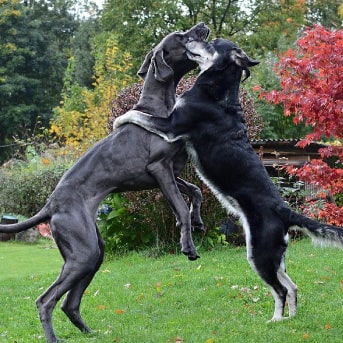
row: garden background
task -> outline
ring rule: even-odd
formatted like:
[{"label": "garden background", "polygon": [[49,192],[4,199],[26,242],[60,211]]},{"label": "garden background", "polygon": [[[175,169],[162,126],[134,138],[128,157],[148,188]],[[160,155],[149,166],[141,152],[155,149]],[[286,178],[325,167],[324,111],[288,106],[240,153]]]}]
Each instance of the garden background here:
[{"label": "garden background", "polygon": [[[327,144],[321,152],[322,157],[300,168],[277,169],[279,178],[297,178],[319,189],[318,198],[309,202],[299,186],[279,189],[297,210],[327,222],[343,225],[342,137],[343,129],[343,85],[341,77],[343,70],[343,3],[337,0],[305,0],[167,1],[105,1],[101,10],[91,1],[59,0],[20,1],[16,0],[0,0],[0,163],[0,213],[29,217],[40,209],[62,175],[83,152],[95,142],[109,133],[113,119],[131,107],[139,95],[141,84],[136,73],[147,52],[166,34],[175,30],[185,30],[202,20],[212,29],[211,38],[222,37],[234,41],[261,64],[253,70],[251,78],[242,84],[241,99],[247,119],[251,139],[299,139],[302,147],[314,140]],[[108,196],[99,211],[99,225],[107,242],[107,250],[113,252],[126,252],[130,250],[149,249],[153,255],[178,251],[178,233],[172,213],[158,190]],[[188,164],[183,177],[201,186],[204,195],[203,214],[207,232],[195,234],[197,245],[210,248],[226,240],[218,229],[229,218]],[[195,77],[183,80],[179,92],[191,86]],[[284,184],[277,179],[278,186]]]}]

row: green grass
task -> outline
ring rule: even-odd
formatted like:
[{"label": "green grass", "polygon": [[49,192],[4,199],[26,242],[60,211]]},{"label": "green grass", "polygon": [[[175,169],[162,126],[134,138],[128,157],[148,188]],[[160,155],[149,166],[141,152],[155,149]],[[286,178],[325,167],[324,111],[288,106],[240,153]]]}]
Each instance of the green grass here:
[{"label": "green grass", "polygon": [[[54,325],[57,336],[71,343],[76,342],[166,343],[170,342],[197,343],[251,343],[341,342],[343,335],[343,300],[343,274],[342,251],[330,248],[324,249],[313,247],[308,240],[291,243],[288,253],[288,272],[299,288],[299,313],[295,318],[281,322],[267,324],[273,313],[273,299],[268,290],[247,264],[244,248],[224,248],[210,252],[202,252],[200,261],[190,262],[182,255],[170,255],[155,260],[137,253],[105,262],[86,292],[82,304],[82,312],[86,321],[95,331],[91,334],[85,335],[72,326],[57,306],[54,316]],[[30,246],[13,243],[0,243],[0,342],[45,342],[34,301],[56,277],[62,264],[57,249],[46,249],[44,244]]]}]

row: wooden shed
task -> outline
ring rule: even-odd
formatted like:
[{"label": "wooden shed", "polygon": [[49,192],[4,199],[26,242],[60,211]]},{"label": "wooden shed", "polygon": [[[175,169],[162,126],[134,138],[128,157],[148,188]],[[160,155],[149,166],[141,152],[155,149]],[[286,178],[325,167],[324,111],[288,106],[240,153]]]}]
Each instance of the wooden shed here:
[{"label": "wooden shed", "polygon": [[251,142],[253,147],[256,152],[261,158],[265,167],[269,170],[275,166],[288,165],[301,166],[313,159],[320,157],[319,150],[320,148],[324,148],[327,145],[319,143],[312,143],[304,148],[300,148],[295,145],[299,142],[299,139],[267,139],[263,140],[254,140]]}]

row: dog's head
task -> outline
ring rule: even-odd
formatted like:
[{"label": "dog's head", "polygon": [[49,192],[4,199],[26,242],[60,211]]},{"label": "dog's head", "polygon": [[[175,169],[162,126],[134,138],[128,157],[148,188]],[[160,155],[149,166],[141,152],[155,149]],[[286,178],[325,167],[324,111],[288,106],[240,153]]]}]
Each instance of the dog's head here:
[{"label": "dog's head", "polygon": [[218,70],[222,70],[226,69],[231,65],[237,66],[246,73],[245,79],[250,76],[250,72],[249,68],[258,64],[259,62],[247,56],[245,52],[229,40],[221,39],[215,39],[210,42],[191,41],[186,44],[188,58],[198,63],[202,73],[207,70],[211,69]]},{"label": "dog's head", "polygon": [[191,41],[205,41],[209,35],[210,29],[203,23],[199,23],[186,32],[174,32],[168,35],[152,50],[147,54],[143,63],[138,72],[138,74],[143,80],[148,72],[149,67],[153,68],[155,79],[161,82],[166,82],[174,77],[178,82],[181,77],[197,66],[194,62],[188,59],[187,54],[186,44]]}]

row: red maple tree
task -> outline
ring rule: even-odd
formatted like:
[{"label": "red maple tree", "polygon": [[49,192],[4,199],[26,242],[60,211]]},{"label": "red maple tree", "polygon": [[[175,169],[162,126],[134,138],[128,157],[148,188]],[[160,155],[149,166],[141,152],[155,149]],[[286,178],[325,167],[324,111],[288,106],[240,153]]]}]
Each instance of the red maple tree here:
[{"label": "red maple tree", "polygon": [[[284,116],[292,116],[295,124],[303,122],[311,128],[311,132],[297,144],[302,148],[313,141],[324,140],[328,142],[328,147],[320,150],[322,160],[316,159],[300,168],[288,167],[287,171],[292,175],[296,176],[307,183],[311,184],[322,190],[321,194],[332,201],[320,201],[320,206],[312,201],[305,204],[305,210],[307,214],[336,225],[343,226],[343,209],[342,205],[343,191],[343,93],[343,30],[330,30],[318,25],[306,29],[298,40],[295,48],[287,51],[279,56],[279,61],[275,67],[275,71],[280,79],[281,90],[273,90],[269,92],[262,91],[260,96],[269,102],[276,104],[284,104]],[[326,161],[330,160],[330,166]]]}]

